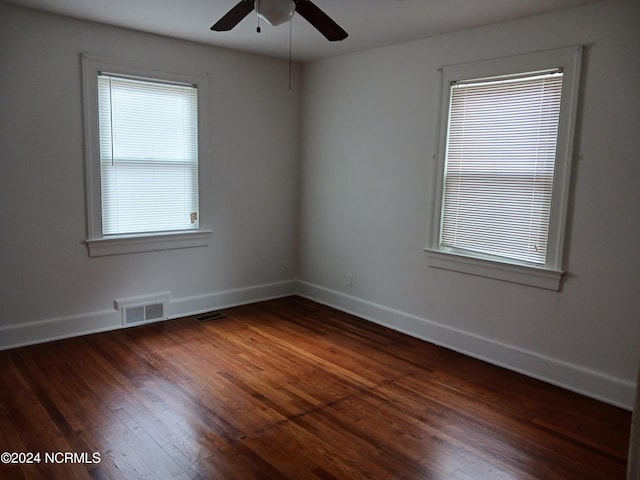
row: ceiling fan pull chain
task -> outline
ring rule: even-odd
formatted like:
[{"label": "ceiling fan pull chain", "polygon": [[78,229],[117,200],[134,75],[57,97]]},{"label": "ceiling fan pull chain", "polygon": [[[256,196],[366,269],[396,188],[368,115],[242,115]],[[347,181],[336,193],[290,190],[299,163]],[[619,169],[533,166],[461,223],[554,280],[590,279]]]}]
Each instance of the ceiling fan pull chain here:
[{"label": "ceiling fan pull chain", "polygon": [[288,69],[289,92],[290,90],[291,92],[292,84],[292,25],[293,21],[290,21],[289,24],[290,28],[289,35],[289,48]]},{"label": "ceiling fan pull chain", "polygon": [[261,33],[260,19],[261,19],[260,14],[260,0],[255,0],[255,4],[254,5],[256,10],[257,16],[257,24],[256,31],[257,33]]}]

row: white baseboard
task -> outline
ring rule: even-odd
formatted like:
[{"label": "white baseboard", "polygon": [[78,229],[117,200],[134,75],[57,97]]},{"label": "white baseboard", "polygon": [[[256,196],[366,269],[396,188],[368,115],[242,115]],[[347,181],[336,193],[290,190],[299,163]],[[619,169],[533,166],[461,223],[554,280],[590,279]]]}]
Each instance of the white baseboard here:
[{"label": "white baseboard", "polygon": [[[40,321],[0,328],[0,350],[4,350],[23,346],[123,328],[121,312],[114,309],[102,311],[91,312],[70,316],[46,319]],[[171,319],[209,311],[291,295],[296,292],[297,281],[285,281],[210,293],[203,295],[185,298],[172,299],[167,305],[167,317]]]},{"label": "white baseboard", "polygon": [[202,295],[177,299],[172,299],[171,303],[167,305],[167,314],[170,319],[199,314],[205,312],[227,308],[267,300],[293,295],[297,293],[297,280],[279,282],[259,285],[210,293]]},{"label": "white baseboard", "polygon": [[0,328],[0,350],[3,350],[68,338],[86,334],[97,333],[122,328],[121,312],[114,310],[91,312],[65,317],[52,318],[39,321],[5,327]]},{"label": "white baseboard", "polygon": [[635,383],[553,358],[434,322],[414,315],[316,285],[300,281],[297,290],[299,295],[393,329],[470,356],[608,403],[632,411],[635,395]]}]

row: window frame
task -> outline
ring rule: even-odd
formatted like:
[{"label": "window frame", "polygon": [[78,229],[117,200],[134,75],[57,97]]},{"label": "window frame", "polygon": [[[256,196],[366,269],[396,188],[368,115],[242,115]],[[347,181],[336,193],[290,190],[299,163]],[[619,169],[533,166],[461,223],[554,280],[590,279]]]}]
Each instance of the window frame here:
[{"label": "window frame", "polygon": [[[202,167],[210,153],[208,136],[209,126],[209,74],[187,72],[126,60],[83,53],[81,57],[82,66],[85,148],[85,173],[87,212],[87,237],[86,242],[90,257],[182,248],[209,246],[212,231],[202,226],[207,219],[202,210]],[[199,228],[184,231],[104,236],[102,226],[102,211],[99,132],[98,115],[98,74],[101,70],[107,72],[125,76],[179,83],[194,84],[198,90],[198,162]]]},{"label": "window frame", "polygon": [[[582,46],[575,46],[551,50],[440,67],[440,105],[434,158],[433,193],[433,210],[425,249],[429,266],[526,285],[558,291],[563,273],[563,256],[575,131],[580,75]],[[450,87],[453,82],[549,70],[560,67],[563,72],[563,81],[558,133],[546,263],[540,266],[521,262],[447,248],[440,245],[440,235],[442,218],[443,196],[450,100]]]}]

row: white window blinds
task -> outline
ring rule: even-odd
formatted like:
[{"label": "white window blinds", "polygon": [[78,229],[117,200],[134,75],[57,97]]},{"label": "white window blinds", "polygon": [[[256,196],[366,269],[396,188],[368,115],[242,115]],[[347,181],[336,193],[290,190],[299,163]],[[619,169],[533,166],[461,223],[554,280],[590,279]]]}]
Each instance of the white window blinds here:
[{"label": "white window blinds", "polygon": [[502,258],[519,263],[545,265],[546,261],[556,156],[556,148],[563,74],[559,71],[519,75],[505,78],[457,82],[451,85],[445,166],[440,245],[443,249]]},{"label": "white window blinds", "polygon": [[191,230],[198,228],[198,157],[197,134],[197,90],[194,86],[123,77],[100,72],[98,79],[98,95],[102,216],[102,232],[104,236]]}]

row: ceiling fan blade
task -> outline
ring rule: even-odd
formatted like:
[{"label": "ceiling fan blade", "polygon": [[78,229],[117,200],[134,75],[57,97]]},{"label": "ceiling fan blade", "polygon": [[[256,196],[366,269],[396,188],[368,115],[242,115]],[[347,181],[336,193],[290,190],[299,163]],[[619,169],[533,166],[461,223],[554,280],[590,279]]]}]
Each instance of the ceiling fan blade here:
[{"label": "ceiling fan blade", "polygon": [[218,31],[226,31],[230,30],[234,27],[250,13],[254,8],[254,0],[242,0],[237,4],[227,13],[211,27],[211,30]]},{"label": "ceiling fan blade", "polygon": [[332,41],[339,41],[345,39],[349,34],[344,30],[318,7],[309,0],[294,0],[296,11],[329,40]]}]

